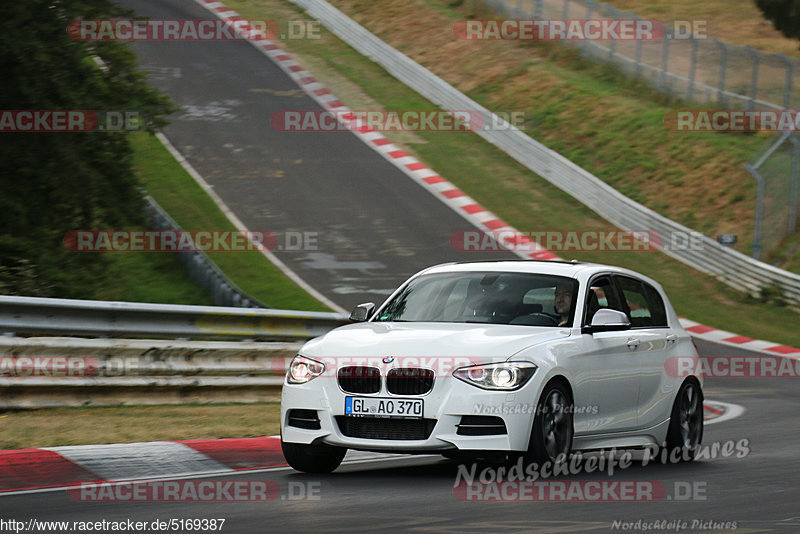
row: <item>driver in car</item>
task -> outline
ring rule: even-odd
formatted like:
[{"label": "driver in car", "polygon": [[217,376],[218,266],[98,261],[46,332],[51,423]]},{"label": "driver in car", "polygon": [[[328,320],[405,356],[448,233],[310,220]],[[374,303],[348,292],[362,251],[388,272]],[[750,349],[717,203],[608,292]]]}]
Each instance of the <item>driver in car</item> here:
[{"label": "driver in car", "polygon": [[554,305],[556,313],[560,315],[560,321],[558,326],[567,326],[568,324],[573,298],[573,290],[571,284],[558,284],[555,290],[555,294]]}]

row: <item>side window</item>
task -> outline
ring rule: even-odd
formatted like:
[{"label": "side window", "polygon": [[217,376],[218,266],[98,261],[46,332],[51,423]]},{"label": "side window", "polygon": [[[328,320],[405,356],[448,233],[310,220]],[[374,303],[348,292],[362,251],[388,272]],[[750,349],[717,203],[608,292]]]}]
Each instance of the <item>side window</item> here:
[{"label": "side window", "polygon": [[662,298],[657,290],[647,283],[643,283],[646,295],[651,308],[653,322],[653,326],[658,327],[668,327],[667,316],[664,303]]},{"label": "side window", "polygon": [[620,311],[625,311],[621,305],[614,286],[610,277],[604,276],[595,279],[591,282],[588,290],[586,299],[584,325],[589,325],[595,313],[600,309],[608,308]]},{"label": "side window", "polygon": [[624,300],[625,307],[633,328],[640,327],[649,327],[654,325],[653,317],[643,283],[635,279],[623,276],[617,276],[616,279]]}]

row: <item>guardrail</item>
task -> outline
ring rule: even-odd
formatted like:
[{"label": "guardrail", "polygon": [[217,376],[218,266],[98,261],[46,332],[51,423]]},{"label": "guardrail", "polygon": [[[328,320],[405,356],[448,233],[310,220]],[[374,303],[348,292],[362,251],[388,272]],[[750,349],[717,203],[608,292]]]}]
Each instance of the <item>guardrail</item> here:
[{"label": "guardrail", "polygon": [[473,110],[483,115],[485,124],[497,125],[491,129],[478,129],[476,133],[552,184],[566,192],[612,223],[623,230],[657,232],[665,241],[675,236],[693,236],[693,246],[675,250],[662,249],[666,254],[735,288],[757,296],[766,291],[777,291],[787,303],[800,307],[800,276],[753,259],[675,222],[626,197],[589,172],[533,139],[509,123],[466,96],[448,83],[384,42],[324,0],[292,0],[354,49],[381,65],[392,75],[430,101],[451,112]]},{"label": "guardrail", "polygon": [[319,336],[347,321],[347,316],[339,313],[248,308],[176,305],[9,296],[0,296],[0,333],[19,336],[40,335],[135,338],[198,339],[300,340]]},{"label": "guardrail", "polygon": [[[347,316],[334,313],[244,308],[172,305],[7,296],[0,296],[0,352],[0,408],[208,402],[258,402],[278,400],[287,365],[305,340],[321,335],[347,322]],[[21,336],[95,336],[101,338],[67,337],[25,337]],[[121,337],[150,339],[112,339]],[[200,341],[227,339],[237,341]]]},{"label": "guardrail", "polygon": [[140,404],[164,404],[202,402],[237,402],[278,401],[287,365],[301,347],[301,342],[282,343],[105,339],[65,338],[27,338],[0,336],[0,408]]}]

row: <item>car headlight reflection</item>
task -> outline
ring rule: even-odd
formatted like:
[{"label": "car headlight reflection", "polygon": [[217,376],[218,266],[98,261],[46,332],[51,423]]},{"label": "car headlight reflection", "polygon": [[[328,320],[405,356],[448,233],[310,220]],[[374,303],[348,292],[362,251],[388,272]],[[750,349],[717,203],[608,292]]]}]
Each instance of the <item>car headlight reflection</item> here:
[{"label": "car headlight reflection", "polygon": [[292,384],[299,384],[306,383],[319,376],[324,372],[325,368],[324,364],[310,358],[305,357],[301,355],[297,355],[290,364],[287,376],[287,381]]},{"label": "car headlight reflection", "polygon": [[537,368],[534,364],[527,362],[504,362],[500,363],[479,365],[457,368],[452,374],[457,378],[467,383],[484,389],[495,390],[514,390],[523,386],[533,375]]}]

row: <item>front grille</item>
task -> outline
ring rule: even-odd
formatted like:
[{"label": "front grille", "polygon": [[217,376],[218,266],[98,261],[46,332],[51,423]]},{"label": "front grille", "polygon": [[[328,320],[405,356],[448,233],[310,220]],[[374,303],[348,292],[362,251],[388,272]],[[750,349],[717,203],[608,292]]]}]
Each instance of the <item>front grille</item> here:
[{"label": "front grille", "polygon": [[381,387],[380,370],[374,367],[356,366],[347,366],[339,369],[337,375],[339,384],[342,389],[347,392],[366,394],[378,393]]},{"label": "front grille", "polygon": [[292,409],[287,412],[287,421],[289,426],[312,430],[317,430],[321,429],[320,421],[317,413],[315,410],[301,409]]},{"label": "front grille", "polygon": [[428,393],[433,388],[434,373],[431,369],[411,368],[393,368],[387,373],[386,384],[387,389],[390,393],[398,395],[420,395]]},{"label": "front grille", "polygon": [[342,434],[349,437],[368,439],[401,440],[424,440],[430,436],[436,423],[435,419],[403,419],[368,417],[336,416],[336,421]]},{"label": "front grille", "polygon": [[476,416],[471,415],[462,417],[458,426],[457,435],[474,436],[497,435],[507,434],[507,429],[503,419],[496,416]]}]

